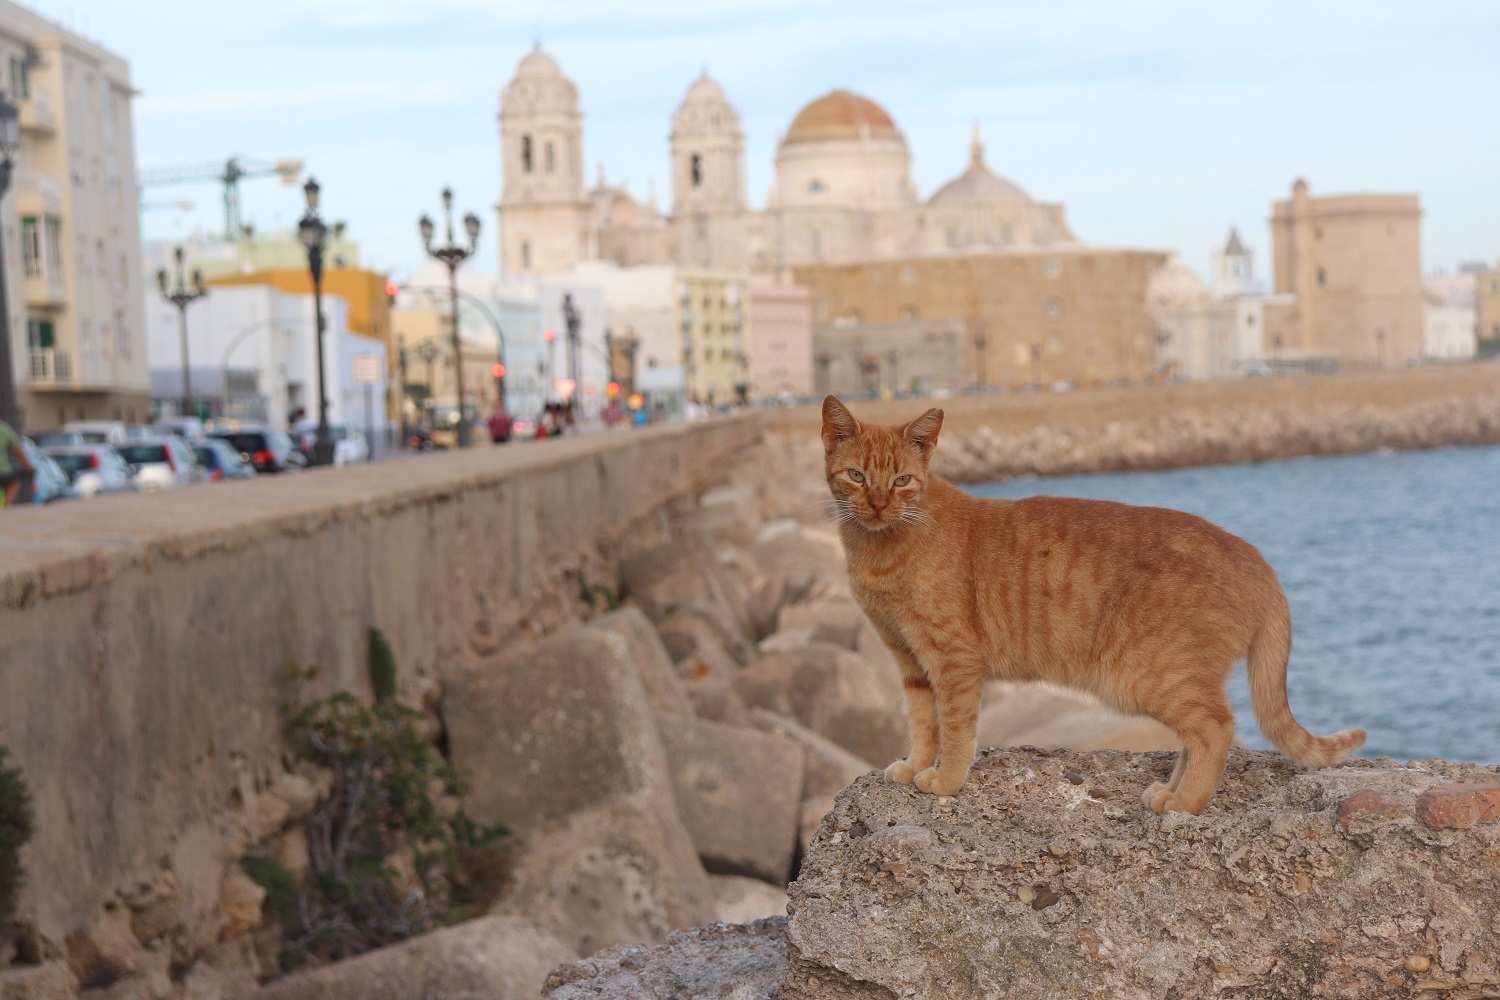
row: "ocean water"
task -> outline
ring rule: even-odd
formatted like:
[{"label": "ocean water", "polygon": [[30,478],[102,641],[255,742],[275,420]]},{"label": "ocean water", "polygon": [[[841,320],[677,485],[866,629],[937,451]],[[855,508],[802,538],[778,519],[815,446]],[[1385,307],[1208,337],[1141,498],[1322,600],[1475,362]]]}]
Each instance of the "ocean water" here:
[{"label": "ocean water", "polygon": [[[1500,448],[1452,448],[1421,452],[1372,454],[1181,470],[1015,480],[966,487],[977,496],[1011,498],[1043,494],[1096,498],[1181,509],[1203,516],[1255,544],[1278,573],[1292,608],[1294,636],[1288,683],[1293,714],[1316,734],[1361,725],[1370,737],[1358,755],[1500,764]],[[1242,666],[1229,685],[1240,736],[1251,748],[1268,748],[1253,719]]]}]

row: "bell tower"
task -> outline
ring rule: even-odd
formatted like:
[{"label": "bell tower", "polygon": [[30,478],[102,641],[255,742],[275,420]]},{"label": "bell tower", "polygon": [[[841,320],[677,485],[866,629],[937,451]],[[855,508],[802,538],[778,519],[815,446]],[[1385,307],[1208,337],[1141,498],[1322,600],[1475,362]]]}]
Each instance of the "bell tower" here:
[{"label": "bell tower", "polygon": [[565,271],[590,255],[589,213],[584,181],[582,119],[576,85],[562,73],[556,62],[537,45],[520,63],[515,76],[502,92],[500,115],[502,179],[500,209],[501,268],[508,273],[541,274]]},{"label": "bell tower", "polygon": [[745,138],[740,116],[718,83],[704,72],[689,88],[683,102],[673,116],[671,139],[673,170],[673,215],[741,213],[746,209],[744,158]]}]

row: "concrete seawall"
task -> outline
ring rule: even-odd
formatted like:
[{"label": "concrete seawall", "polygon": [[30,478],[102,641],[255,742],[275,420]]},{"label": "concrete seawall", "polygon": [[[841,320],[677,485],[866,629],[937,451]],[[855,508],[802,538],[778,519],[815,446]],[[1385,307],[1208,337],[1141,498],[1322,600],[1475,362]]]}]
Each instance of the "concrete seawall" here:
[{"label": "concrete seawall", "polygon": [[418,458],[149,496],[123,496],[6,513],[0,520],[0,744],[9,745],[35,796],[37,832],[25,856],[29,875],[20,914],[54,942],[83,928],[107,901],[171,868],[198,917],[186,926],[212,929],[224,860],[254,834],[255,799],[283,755],[278,705],[293,693],[283,671],[288,661],[320,668],[319,688],[366,690],[368,628],[385,631],[407,686],[439,684],[450,668],[524,633],[546,633],[585,614],[588,586],[614,587],[616,557],[656,536],[659,513],[720,475],[724,462],[759,439],[759,422],[744,418]]}]

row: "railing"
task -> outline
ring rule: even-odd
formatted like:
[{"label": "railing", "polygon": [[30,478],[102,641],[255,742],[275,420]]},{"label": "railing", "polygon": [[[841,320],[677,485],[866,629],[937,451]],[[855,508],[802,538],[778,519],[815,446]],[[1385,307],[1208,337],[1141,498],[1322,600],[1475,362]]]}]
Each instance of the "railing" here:
[{"label": "railing", "polygon": [[30,382],[57,383],[71,381],[71,369],[70,356],[66,351],[55,348],[30,348]]}]

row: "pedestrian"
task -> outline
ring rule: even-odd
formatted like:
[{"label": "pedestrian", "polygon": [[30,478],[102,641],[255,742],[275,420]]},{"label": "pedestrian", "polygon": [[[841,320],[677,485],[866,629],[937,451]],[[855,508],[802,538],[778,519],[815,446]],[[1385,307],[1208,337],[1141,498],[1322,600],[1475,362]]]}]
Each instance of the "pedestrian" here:
[{"label": "pedestrian", "polygon": [[513,419],[498,401],[487,423],[488,429],[493,443],[500,444],[508,442],[512,436],[513,424]]},{"label": "pedestrian", "polygon": [[25,482],[35,475],[35,471],[24,451],[21,437],[9,423],[0,418],[0,508],[14,505]]}]

